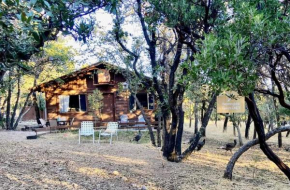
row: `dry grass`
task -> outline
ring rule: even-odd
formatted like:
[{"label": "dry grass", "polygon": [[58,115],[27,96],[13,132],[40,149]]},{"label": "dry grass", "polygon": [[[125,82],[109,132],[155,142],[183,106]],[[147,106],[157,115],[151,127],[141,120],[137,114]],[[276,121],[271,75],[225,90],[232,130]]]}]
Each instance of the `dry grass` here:
[{"label": "dry grass", "polygon": [[[230,124],[227,132],[222,134],[222,121],[216,126],[211,122],[207,129],[207,139],[206,144],[202,150],[194,153],[184,163],[171,163],[163,160],[160,149],[152,147],[146,137],[138,144],[129,141],[135,133],[121,133],[120,141],[114,141],[112,146],[106,140],[99,144],[93,144],[87,139],[79,146],[78,141],[78,135],[72,132],[42,135],[38,140],[26,140],[26,136],[34,133],[30,132],[0,132],[0,189],[107,189],[139,189],[146,187],[146,189],[174,190],[181,189],[189,190],[196,189],[289,189],[288,180],[273,163],[266,158],[257,146],[251,149],[240,158],[235,167],[232,182],[222,178],[224,170],[232,154],[216,148],[223,144],[237,138],[233,136],[232,128]],[[290,166],[290,153],[273,145],[273,150]],[[193,129],[186,127],[185,132],[183,148],[186,148],[188,140]],[[283,138],[285,147],[290,145],[290,138]],[[270,143],[276,143],[277,137],[270,139]]]}]

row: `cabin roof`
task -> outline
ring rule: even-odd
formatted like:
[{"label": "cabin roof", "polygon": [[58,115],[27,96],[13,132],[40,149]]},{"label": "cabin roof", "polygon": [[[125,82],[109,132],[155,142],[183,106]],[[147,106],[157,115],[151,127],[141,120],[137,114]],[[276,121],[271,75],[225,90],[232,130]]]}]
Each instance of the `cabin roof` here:
[{"label": "cabin roof", "polygon": [[[117,70],[121,70],[125,71],[126,69],[123,68],[106,62],[100,62],[93,64],[81,69],[75,71],[57,78],[40,84],[31,89],[33,91],[40,91],[44,88],[54,84],[58,84],[62,82],[63,81],[68,81],[73,78],[80,75],[88,73],[90,71],[94,70],[98,68],[102,68],[103,67],[108,69],[111,71],[116,72]],[[148,77],[144,77],[148,80],[150,80],[150,78]],[[134,72],[131,73],[134,74]]]}]

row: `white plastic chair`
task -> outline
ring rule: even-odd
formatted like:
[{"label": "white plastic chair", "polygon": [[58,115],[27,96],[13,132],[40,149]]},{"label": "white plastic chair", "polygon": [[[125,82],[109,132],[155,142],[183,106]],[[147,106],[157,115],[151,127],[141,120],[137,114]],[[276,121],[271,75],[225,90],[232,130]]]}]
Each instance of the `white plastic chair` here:
[{"label": "white plastic chair", "polygon": [[112,144],[112,136],[115,135],[117,138],[118,141],[118,132],[117,134],[118,128],[118,122],[108,122],[106,130],[103,133],[101,129],[99,133],[99,137],[98,144],[100,141],[100,137],[103,136],[109,136],[111,137],[110,140],[110,144]]},{"label": "white plastic chair", "polygon": [[80,140],[81,136],[88,136],[92,135],[93,137],[93,144],[95,140],[95,135],[93,126],[94,126],[93,122],[91,121],[84,121],[82,122],[81,123],[81,128],[79,130],[79,143],[80,145]]}]

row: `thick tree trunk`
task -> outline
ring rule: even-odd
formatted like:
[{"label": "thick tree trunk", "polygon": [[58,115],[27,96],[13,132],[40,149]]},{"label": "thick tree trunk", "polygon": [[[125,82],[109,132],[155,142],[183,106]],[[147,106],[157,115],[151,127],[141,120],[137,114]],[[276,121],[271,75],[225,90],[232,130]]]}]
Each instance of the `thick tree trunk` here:
[{"label": "thick tree trunk", "polygon": [[147,124],[147,127],[149,131],[151,142],[153,146],[156,146],[155,138],[153,133],[151,122],[152,121],[148,120],[148,119],[143,108],[143,107],[137,97],[135,93],[134,96],[134,97],[138,106],[140,109],[144,119]]},{"label": "thick tree trunk", "polygon": [[248,115],[245,129],[245,138],[248,139],[249,139],[249,133],[251,122],[251,116],[249,112]]},{"label": "thick tree trunk", "polygon": [[246,97],[246,102],[248,106],[249,110],[250,113],[255,125],[256,130],[258,135],[260,146],[261,149],[268,158],[270,160],[278,166],[279,168],[288,178],[290,181],[290,169],[269,147],[265,141],[266,141],[264,129],[263,122],[260,115],[258,108],[257,108],[253,93],[252,93],[248,96],[250,97]]},{"label": "thick tree trunk", "polygon": [[[232,174],[235,164],[241,155],[253,146],[259,144],[259,140],[258,139],[254,139],[248,142],[244,145],[237,151],[234,154],[231,158],[227,165],[226,169],[224,173],[224,178],[231,179],[232,179]],[[277,128],[271,131],[266,134],[265,139],[267,140],[273,136],[278,133],[283,132],[290,130],[290,126],[285,126],[283,127]]]},{"label": "thick tree trunk", "polygon": [[170,123],[171,119],[168,114],[163,114],[163,136],[164,136],[162,151],[163,149],[163,156],[167,158],[171,155],[171,152],[169,150],[169,141],[170,137],[169,139],[170,127]]},{"label": "thick tree trunk", "polygon": [[195,135],[198,131],[198,105],[197,101],[195,101],[194,110],[195,125],[194,129],[194,133]]},{"label": "thick tree trunk", "polygon": [[181,150],[182,152],[181,148],[182,140],[183,131],[184,121],[184,111],[182,110],[182,106],[183,105],[179,106],[179,118],[178,127],[176,139],[175,149],[177,156],[180,156],[181,154]]},{"label": "thick tree trunk", "polygon": [[204,128],[204,130],[202,130],[202,136],[204,136],[205,138],[206,134],[206,128],[210,118],[212,112],[216,101],[216,95],[217,97],[216,93],[213,93],[212,97],[206,112],[204,115],[202,122],[202,128]]},{"label": "thick tree trunk", "polygon": [[230,115],[226,114],[225,117],[223,128],[223,132],[227,131],[227,127],[229,116]]}]

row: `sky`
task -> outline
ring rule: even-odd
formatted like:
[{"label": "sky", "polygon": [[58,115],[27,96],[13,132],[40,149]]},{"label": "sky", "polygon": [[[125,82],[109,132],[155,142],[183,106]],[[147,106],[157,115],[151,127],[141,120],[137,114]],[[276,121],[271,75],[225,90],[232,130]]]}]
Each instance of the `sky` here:
[{"label": "sky", "polygon": [[[77,61],[76,68],[77,69],[79,69],[85,65],[88,65],[93,64],[99,61],[100,61],[98,54],[104,52],[104,48],[110,49],[111,48],[116,48],[107,46],[104,44],[100,44],[99,46],[95,47],[88,47],[89,42],[88,44],[83,44],[82,42],[76,41],[72,38],[68,36],[68,37],[65,38],[68,40],[68,44],[77,50],[83,52],[79,55],[75,57],[76,63]],[[105,34],[112,29],[113,25],[113,16],[103,10],[98,10],[95,15],[93,15],[95,18],[96,26],[96,30]],[[129,16],[127,19],[128,23],[124,24],[124,31],[126,31],[134,36],[137,36],[142,34],[140,28],[140,31],[138,25],[133,23],[131,18]],[[130,48],[132,44],[132,40],[130,40],[131,38],[127,41],[126,42],[126,46]],[[83,53],[87,48],[91,50],[94,48],[96,48],[92,51],[95,53]],[[98,38],[98,35],[94,37]],[[115,62],[112,59],[111,62]],[[92,39],[95,40],[97,39]]]}]

